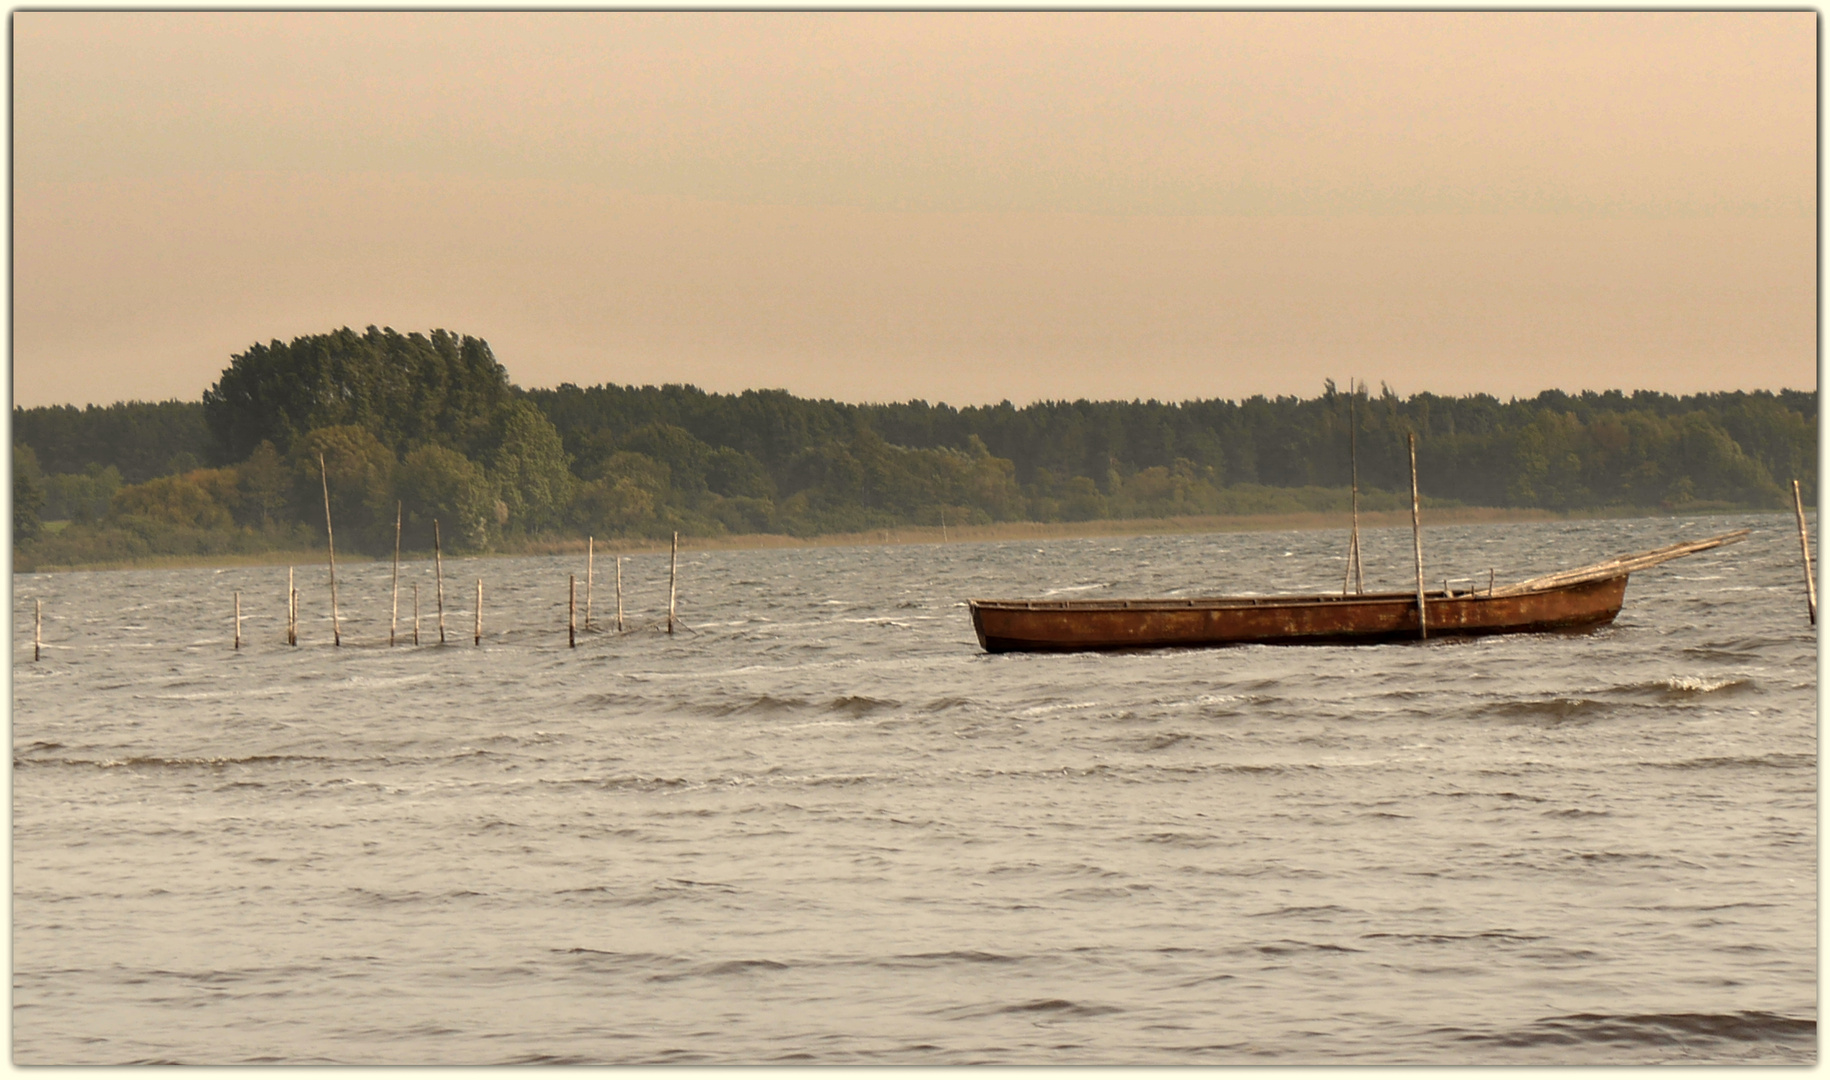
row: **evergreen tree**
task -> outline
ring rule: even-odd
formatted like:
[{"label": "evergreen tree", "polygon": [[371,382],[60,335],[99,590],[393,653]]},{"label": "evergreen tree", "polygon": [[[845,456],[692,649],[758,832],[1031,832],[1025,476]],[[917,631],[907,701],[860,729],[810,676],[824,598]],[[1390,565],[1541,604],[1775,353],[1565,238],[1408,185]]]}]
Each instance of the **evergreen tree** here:
[{"label": "evergreen tree", "polygon": [[41,532],[39,512],[44,506],[46,499],[42,475],[36,455],[30,446],[15,443],[13,449],[13,482],[12,486],[13,534],[15,542],[34,540]]}]

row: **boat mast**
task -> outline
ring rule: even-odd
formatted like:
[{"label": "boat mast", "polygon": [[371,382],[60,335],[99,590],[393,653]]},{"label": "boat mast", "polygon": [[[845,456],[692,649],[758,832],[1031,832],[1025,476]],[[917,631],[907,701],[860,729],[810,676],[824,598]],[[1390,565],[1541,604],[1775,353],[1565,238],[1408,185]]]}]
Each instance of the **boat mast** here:
[{"label": "boat mast", "polygon": [[1419,512],[1419,502],[1415,448],[1415,433],[1410,433],[1408,437],[1411,477],[1412,510],[1420,639],[1427,639],[1427,622],[1425,596],[1424,574]]},{"label": "boat mast", "polygon": [[1343,585],[1343,596],[1348,594],[1350,581],[1356,585],[1354,591],[1364,594],[1363,568],[1361,562],[1358,532],[1357,497],[1357,419],[1355,413],[1355,388],[1350,380],[1349,394],[1350,416],[1351,513],[1352,519],[1349,550]]}]

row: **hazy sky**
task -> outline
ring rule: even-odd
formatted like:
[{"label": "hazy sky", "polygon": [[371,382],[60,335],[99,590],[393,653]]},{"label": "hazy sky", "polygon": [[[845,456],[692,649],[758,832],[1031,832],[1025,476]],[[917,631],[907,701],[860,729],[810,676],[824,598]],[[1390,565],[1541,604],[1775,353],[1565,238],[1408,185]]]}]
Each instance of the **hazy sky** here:
[{"label": "hazy sky", "polygon": [[198,397],[249,344],[348,327],[445,328],[486,338],[520,385],[689,382],[718,392],[765,386],[850,401],[1313,396],[1327,377],[1445,393],[1651,388],[1674,392],[1815,386],[1816,13],[1211,13],[221,13],[15,12],[13,25],[13,388],[17,405]]}]

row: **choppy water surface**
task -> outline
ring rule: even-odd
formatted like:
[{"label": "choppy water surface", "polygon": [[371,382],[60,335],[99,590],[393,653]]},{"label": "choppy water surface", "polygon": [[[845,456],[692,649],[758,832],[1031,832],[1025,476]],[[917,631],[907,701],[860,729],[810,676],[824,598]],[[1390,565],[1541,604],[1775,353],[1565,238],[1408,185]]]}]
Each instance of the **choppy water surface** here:
[{"label": "choppy water surface", "polygon": [[[14,579],[14,1036],[16,1062],[1374,1063],[1808,1062],[1816,1057],[1816,654],[1789,516],[1446,527],[1427,532],[1431,576],[1517,577],[1747,525],[1751,540],[1634,576],[1617,624],[1596,634],[1369,647],[986,656],[975,645],[964,597],[1181,595],[1338,589],[1345,533],[1278,533],[695,553],[682,556],[681,632],[592,633],[566,648],[566,585],[582,558],[448,561],[448,647],[387,647],[388,565],[343,567],[344,647],[331,647],[324,568],[299,569],[305,640],[283,645],[285,568],[17,575]],[[628,618],[647,626],[666,608],[666,555],[625,560]],[[1369,534],[1369,587],[1409,587],[1409,532]],[[430,564],[403,567],[402,636],[420,583],[423,640],[435,640]],[[599,558],[593,616],[612,617],[612,566]],[[45,601],[45,659],[30,661],[31,601]],[[471,595],[485,577],[484,646],[472,647]],[[231,592],[241,590],[247,642],[231,652]]]}]

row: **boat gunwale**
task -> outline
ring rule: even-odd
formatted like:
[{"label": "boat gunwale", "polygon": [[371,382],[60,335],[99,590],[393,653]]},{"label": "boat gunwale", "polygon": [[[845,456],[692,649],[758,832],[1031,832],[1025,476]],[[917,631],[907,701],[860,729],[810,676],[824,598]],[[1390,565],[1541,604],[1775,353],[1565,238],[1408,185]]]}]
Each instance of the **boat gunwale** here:
[{"label": "boat gunwale", "polygon": [[[967,599],[968,607],[1019,611],[1163,611],[1261,609],[1269,607],[1299,607],[1332,605],[1399,604],[1415,607],[1418,595],[1414,592],[1348,594],[1284,594],[1217,596],[1180,598],[1127,598],[1046,600]],[[1426,591],[1426,599],[1435,602],[1496,601],[1514,600],[1527,596],[1570,591],[1574,585],[1556,585],[1528,592],[1491,596],[1482,590],[1448,593],[1442,590]],[[1613,577],[1628,578],[1628,572]],[[1588,586],[1594,581],[1575,583]]]}]

